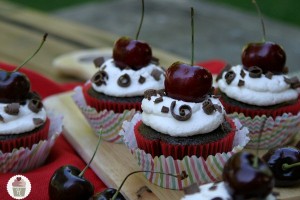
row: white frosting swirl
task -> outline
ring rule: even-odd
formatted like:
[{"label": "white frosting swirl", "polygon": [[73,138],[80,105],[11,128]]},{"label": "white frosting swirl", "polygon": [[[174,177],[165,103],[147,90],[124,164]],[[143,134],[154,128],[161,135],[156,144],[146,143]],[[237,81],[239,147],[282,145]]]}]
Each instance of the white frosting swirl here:
[{"label": "white frosting swirl", "polygon": [[[172,136],[183,137],[192,135],[209,133],[219,127],[224,120],[225,111],[219,99],[214,98],[210,98],[213,104],[221,105],[222,111],[214,111],[211,115],[206,114],[202,108],[202,103],[185,102],[180,100],[175,100],[167,96],[163,96],[163,101],[159,103],[154,103],[154,100],[161,96],[157,95],[158,96],[152,96],[150,100],[144,98],[142,102],[142,119],[143,123],[149,126],[153,129],[161,133],[167,134]],[[179,115],[178,111],[180,106],[185,104],[190,106],[192,111],[192,117],[185,121],[179,121],[174,118],[171,113],[171,108],[167,114],[160,111],[163,106],[170,108],[173,101],[176,101],[176,105],[174,109],[175,114]]]},{"label": "white frosting swirl", "polygon": [[1,103],[0,106],[0,115],[2,116],[3,120],[4,121],[0,121],[0,134],[15,134],[24,133],[30,131],[31,131],[37,127],[38,126],[34,124],[33,119],[36,118],[43,119],[41,120],[46,121],[46,112],[44,108],[43,108],[37,113],[32,112],[28,107],[29,101],[28,99],[25,105],[20,105],[19,113],[16,115],[11,115],[5,112],[4,109],[8,104]]},{"label": "white frosting swirl", "polygon": [[[222,78],[218,80],[217,84],[221,91],[229,97],[238,101],[252,105],[261,106],[270,106],[298,99],[298,94],[297,90],[290,88],[290,84],[287,84],[284,80],[285,75],[273,75],[271,79],[267,78],[264,74],[259,78],[251,78],[248,71],[244,70],[245,74],[244,78],[239,74],[243,68],[242,64],[241,65],[233,66],[230,70],[234,71],[236,76],[230,84],[227,84],[225,77],[226,72],[223,73]],[[244,80],[244,86],[238,86],[239,80]]]},{"label": "white frosting swirl", "polygon": [[[115,65],[113,59],[109,59],[102,64],[99,70],[104,70],[108,75],[108,80],[107,78],[106,83],[99,86],[92,82],[92,86],[95,91],[103,93],[107,95],[118,97],[124,97],[143,96],[144,92],[149,89],[153,89],[158,90],[164,88],[164,72],[161,67],[158,66],[151,63],[144,67],[138,70],[126,69],[122,70]],[[123,74],[128,74],[131,80],[131,84],[127,87],[122,87],[117,84],[118,80],[120,76],[125,75]],[[153,70],[158,70],[162,72],[160,76],[159,80],[155,80],[151,74]],[[145,82],[142,84],[138,82],[141,75],[145,78]]]}]

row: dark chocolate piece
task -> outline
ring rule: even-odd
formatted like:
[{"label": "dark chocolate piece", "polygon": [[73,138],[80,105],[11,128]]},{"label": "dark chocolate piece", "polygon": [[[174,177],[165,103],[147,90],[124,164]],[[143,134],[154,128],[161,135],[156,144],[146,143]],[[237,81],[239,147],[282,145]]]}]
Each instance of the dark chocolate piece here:
[{"label": "dark chocolate piece", "polygon": [[32,112],[37,113],[42,109],[43,105],[41,101],[37,99],[31,99],[28,105],[28,107]]},{"label": "dark chocolate piece", "polygon": [[245,85],[245,81],[240,79],[238,83],[239,88],[240,87]]},{"label": "dark chocolate piece", "polygon": [[12,104],[8,104],[5,108],[4,106],[4,110],[7,114],[12,115],[18,115],[19,111],[20,105],[19,103],[10,103]]},{"label": "dark chocolate piece", "polygon": [[184,188],[183,189],[184,194],[189,195],[197,193],[201,192],[200,191],[200,189],[197,183],[194,183],[189,186]]},{"label": "dark chocolate piece", "polygon": [[146,81],[145,76],[144,78],[141,74],[138,81],[141,85],[142,84]]},{"label": "dark chocolate piece", "polygon": [[273,73],[269,71],[265,74],[265,76],[266,78],[271,79],[272,79]]},{"label": "dark chocolate piece", "polygon": [[215,110],[215,106],[214,105],[210,99],[208,99],[204,101],[202,105],[202,108],[204,112],[208,115],[212,114]]},{"label": "dark chocolate piece", "polygon": [[154,104],[155,102],[156,104],[162,102],[163,100],[163,98],[161,96],[157,98],[154,100]]},{"label": "dark chocolate piece", "polygon": [[40,126],[45,122],[40,118],[33,118],[33,122],[35,125],[36,126]]},{"label": "dark chocolate piece", "polygon": [[95,58],[93,61],[94,64],[96,68],[99,68],[105,61],[104,57],[97,57],[99,58]]},{"label": "dark chocolate piece", "polygon": [[218,74],[216,78],[216,81],[220,80],[221,79],[222,79],[223,74],[227,71],[228,71],[233,67],[229,64],[228,64],[222,69],[221,73]]},{"label": "dark chocolate piece", "polygon": [[157,91],[153,89],[149,89],[145,91],[144,94],[144,98],[148,98],[146,99],[150,100],[152,96],[156,96],[157,95]]},{"label": "dark chocolate piece", "polygon": [[161,80],[160,79],[160,77],[163,72],[157,69],[153,69],[151,73],[151,76],[157,81]]},{"label": "dark chocolate piece", "polygon": [[292,89],[296,89],[296,88],[300,87],[300,82],[298,78],[298,77],[295,76],[290,78],[284,77],[284,81],[288,84],[290,84],[290,86]]},{"label": "dark chocolate piece", "polygon": [[131,82],[131,80],[128,74],[126,73],[122,75],[121,75],[118,80],[117,82],[120,87],[126,87],[130,86]]},{"label": "dark chocolate piece", "polygon": [[165,89],[159,89],[161,90],[157,90],[157,94],[161,96],[166,96],[165,91]]},{"label": "dark chocolate piece", "polygon": [[108,78],[109,78],[107,73],[103,70],[101,70],[96,73],[94,75],[91,79],[91,81],[97,85],[97,86],[101,86],[102,84],[106,85],[106,80],[108,80]]},{"label": "dark chocolate piece", "polygon": [[222,113],[222,107],[221,106],[217,104],[213,104],[215,109],[216,110],[221,113]]},{"label": "dark chocolate piece", "polygon": [[210,186],[208,190],[213,191],[215,191],[217,189],[217,185],[215,184],[214,183],[211,187]]},{"label": "dark chocolate piece", "polygon": [[192,115],[192,110],[190,106],[185,104],[181,105],[179,108],[179,115],[175,114],[174,109],[176,105],[176,101],[174,101],[171,103],[170,110],[171,108],[171,113],[174,118],[179,121],[185,121],[189,119]]},{"label": "dark chocolate piece", "polygon": [[229,71],[225,74],[225,78],[226,82],[228,85],[231,84],[231,83],[234,79],[236,75],[234,71]]},{"label": "dark chocolate piece", "polygon": [[246,74],[245,73],[243,69],[242,68],[240,74],[242,78],[244,78]]},{"label": "dark chocolate piece", "polygon": [[221,197],[215,197],[210,200],[223,200],[223,198]]},{"label": "dark chocolate piece", "polygon": [[4,119],[2,115],[0,115],[0,122],[4,122]]},{"label": "dark chocolate piece", "polygon": [[168,113],[169,112],[169,108],[165,106],[162,106],[161,111],[163,113]]},{"label": "dark chocolate piece", "polygon": [[179,180],[183,180],[187,178],[188,176],[186,172],[187,171],[182,171],[181,174],[177,175],[177,177]]},{"label": "dark chocolate piece", "polygon": [[153,57],[152,55],[151,62],[152,63],[156,65],[159,65],[159,59],[157,57]]},{"label": "dark chocolate piece", "polygon": [[253,66],[248,69],[249,73],[249,76],[252,78],[260,78],[263,72],[262,69],[256,66]]}]

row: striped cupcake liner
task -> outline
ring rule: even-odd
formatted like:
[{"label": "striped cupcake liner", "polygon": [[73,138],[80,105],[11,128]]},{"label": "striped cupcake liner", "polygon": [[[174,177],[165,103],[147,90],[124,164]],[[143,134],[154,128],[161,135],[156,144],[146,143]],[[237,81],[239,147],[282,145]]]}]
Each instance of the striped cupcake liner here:
[{"label": "striped cupcake liner", "polygon": [[80,109],[83,114],[92,128],[94,130],[95,134],[99,134],[101,129],[102,129],[102,136],[103,140],[114,143],[121,143],[123,142],[122,138],[119,134],[120,130],[122,129],[122,125],[123,121],[130,121],[136,112],[136,110],[135,109],[129,110],[125,110],[121,113],[115,113],[114,111],[110,110],[106,110],[106,109],[99,112],[94,108],[91,107],[87,105],[82,91],[82,87],[79,86],[74,89],[75,93],[71,96],[76,104]]},{"label": "striped cupcake liner", "polygon": [[252,149],[268,149],[277,147],[285,145],[293,141],[295,136],[300,133],[300,112],[296,115],[289,113],[285,113],[281,116],[277,116],[274,120],[272,117],[266,117],[265,115],[261,116],[255,116],[254,118],[248,117],[241,113],[233,112],[235,113],[228,114],[229,117],[234,118],[238,118],[242,124],[248,128],[250,133],[249,134],[250,140],[246,147]]},{"label": "striped cupcake liner", "polygon": [[0,173],[17,173],[24,172],[35,169],[43,164],[47,158],[57,138],[62,132],[62,123],[63,119],[61,115],[57,115],[51,112],[48,112],[48,117],[50,121],[50,126],[47,140],[42,140],[34,145],[30,148],[23,148],[15,149],[11,152],[3,153],[0,150]]},{"label": "striped cupcake liner", "polygon": [[180,190],[192,184],[193,183],[202,184],[219,181],[222,179],[222,174],[223,168],[227,160],[234,154],[242,150],[249,140],[248,135],[248,129],[242,126],[237,119],[233,119],[237,129],[233,144],[232,151],[225,153],[218,153],[215,155],[210,155],[205,159],[201,157],[191,156],[187,156],[180,160],[176,160],[171,157],[159,156],[153,157],[137,147],[137,145],[134,133],[134,127],[136,123],[141,120],[141,116],[138,112],[130,122],[123,122],[123,131],[120,131],[120,135],[122,135],[124,142],[136,159],[138,164],[142,170],[155,172],[159,172],[175,174],[179,174],[183,171],[187,172],[188,178],[182,180],[166,175],[152,173],[150,172],[144,173],[145,177],[152,183],[164,188],[171,189]]}]

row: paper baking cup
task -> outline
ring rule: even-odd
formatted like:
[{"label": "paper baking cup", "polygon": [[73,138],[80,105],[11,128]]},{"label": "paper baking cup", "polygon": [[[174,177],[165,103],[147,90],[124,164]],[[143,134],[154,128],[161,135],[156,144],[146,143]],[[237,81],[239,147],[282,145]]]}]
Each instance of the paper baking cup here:
[{"label": "paper baking cup", "polygon": [[[238,118],[242,124],[244,126],[248,127],[250,133],[249,134],[250,140],[246,147],[246,148],[261,149],[268,149],[276,147],[282,146],[291,142],[297,133],[299,135],[300,125],[300,111],[297,115],[293,115],[290,113],[285,113],[281,116],[277,116],[274,120],[272,117],[266,117],[265,115],[261,116],[257,116],[252,119],[251,117],[247,117],[242,113],[235,113],[228,114],[229,117],[234,118]],[[261,132],[261,137],[260,135]]]},{"label": "paper baking cup", "polygon": [[51,149],[55,143],[57,137],[61,134],[62,130],[62,119],[63,119],[61,115],[57,115],[51,112],[48,112],[48,117],[50,121],[50,126],[47,140],[42,140],[34,145],[30,148],[23,148],[15,149],[11,152],[3,153],[0,150],[0,173],[9,173],[7,172],[14,173],[25,172],[36,168],[42,165],[45,161],[49,154]]},{"label": "paper baking cup", "polygon": [[122,128],[122,125],[123,121],[131,120],[134,115],[137,111],[134,109],[130,110],[126,110],[125,109],[123,113],[114,113],[116,112],[110,110],[106,110],[106,109],[99,112],[94,108],[91,107],[87,105],[83,95],[82,89],[83,88],[79,86],[74,89],[75,93],[72,96],[72,97],[74,101],[80,109],[83,114],[92,128],[94,130],[95,134],[99,134],[101,129],[102,131],[102,136],[103,140],[110,142],[117,143],[122,143],[122,138],[119,134],[119,132]]},{"label": "paper baking cup", "polygon": [[181,174],[182,170],[188,174],[188,178],[181,180],[170,176],[152,173],[150,172],[144,174],[145,176],[150,182],[163,188],[180,190],[194,183],[201,184],[219,181],[222,179],[222,174],[223,168],[227,160],[234,154],[242,150],[249,140],[247,128],[242,126],[238,120],[234,118],[234,122],[237,129],[234,140],[232,150],[226,153],[218,153],[215,155],[210,155],[205,159],[201,157],[191,156],[187,156],[180,160],[174,160],[171,156],[167,157],[163,156],[153,157],[137,147],[137,145],[134,133],[134,127],[137,122],[141,120],[141,115],[137,113],[130,122],[123,122],[123,130],[119,132],[122,136],[125,144],[134,156],[142,170],[175,174]]}]

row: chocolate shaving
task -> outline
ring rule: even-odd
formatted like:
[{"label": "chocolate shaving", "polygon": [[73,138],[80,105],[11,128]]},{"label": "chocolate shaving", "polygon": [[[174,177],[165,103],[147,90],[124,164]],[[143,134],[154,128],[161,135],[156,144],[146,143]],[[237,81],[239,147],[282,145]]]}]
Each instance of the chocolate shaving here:
[{"label": "chocolate shaving", "polygon": [[157,90],[157,94],[161,96],[166,96],[165,91],[165,89],[159,89],[161,90]]},{"label": "chocolate shaving", "polygon": [[138,81],[141,85],[142,84],[146,81],[146,78],[141,75],[140,76]]},{"label": "chocolate shaving", "polygon": [[197,193],[201,192],[200,191],[200,189],[197,183],[194,183],[189,186],[184,188],[183,189],[184,194],[189,195]]},{"label": "chocolate shaving", "polygon": [[148,98],[146,99],[151,100],[152,95],[153,96],[156,96],[157,95],[157,91],[153,89],[149,89],[145,91],[144,92],[144,98]]},{"label": "chocolate shaving", "polygon": [[32,112],[37,113],[41,110],[43,106],[42,102],[38,99],[31,99],[28,105],[28,107]]},{"label": "chocolate shaving", "polygon": [[240,87],[245,85],[245,81],[240,79],[238,83],[239,88]]},{"label": "chocolate shaving", "polygon": [[215,106],[214,105],[210,99],[207,99],[207,100],[203,102],[202,107],[203,111],[208,115],[212,114],[215,110]]},{"label": "chocolate shaving", "polygon": [[220,72],[216,78],[216,81],[220,80],[221,79],[222,79],[223,74],[227,71],[228,71],[233,67],[229,64],[228,64],[222,69],[221,74]]},{"label": "chocolate shaving", "polygon": [[286,66],[285,66],[282,71],[283,74],[287,74],[289,72],[289,68]]},{"label": "chocolate shaving", "polygon": [[161,80],[160,79],[161,74],[163,74],[163,72],[157,69],[153,69],[151,73],[151,76],[157,81]]},{"label": "chocolate shaving", "polygon": [[290,84],[290,87],[293,89],[299,88],[300,86],[300,82],[298,78],[298,77],[295,76],[291,78],[284,77],[284,81],[288,84]]},{"label": "chocolate shaving", "polygon": [[99,58],[95,58],[93,61],[94,64],[96,68],[100,67],[105,61],[104,57],[97,57]]},{"label": "chocolate shaving", "polygon": [[217,104],[213,104],[215,109],[216,110],[221,113],[222,113],[222,107],[221,106]]},{"label": "chocolate shaving", "polygon": [[4,122],[4,119],[2,115],[0,115],[0,122]]},{"label": "chocolate shaving", "polygon": [[[185,104],[181,105],[179,108],[179,115],[175,114],[174,109],[176,105],[176,101],[174,101],[171,103],[170,110],[171,108],[171,113],[174,118],[179,121],[185,121],[189,119],[192,115],[192,110],[190,106]],[[189,112],[186,112],[187,111]]]},{"label": "chocolate shaving", "polygon": [[36,126],[40,126],[45,122],[40,118],[33,118],[33,122],[35,125]]},{"label": "chocolate shaving", "polygon": [[154,100],[154,104],[155,102],[156,104],[162,102],[163,100],[163,98],[161,96],[157,98]]},{"label": "chocolate shaving", "polygon": [[208,190],[213,191],[215,191],[217,189],[217,185],[215,184],[212,185],[212,186],[208,188]]},{"label": "chocolate shaving", "polygon": [[225,74],[225,78],[226,82],[228,85],[231,84],[231,83],[234,79],[236,75],[234,71],[229,71]]},{"label": "chocolate shaving", "polygon": [[159,65],[159,59],[157,57],[153,57],[152,55],[151,62],[152,63],[156,65]]},{"label": "chocolate shaving", "polygon": [[242,78],[244,78],[246,74],[245,73],[243,69],[241,69],[240,74]]},{"label": "chocolate shaving", "polygon": [[103,70],[101,70],[96,73],[94,75],[91,80],[94,83],[98,86],[101,86],[102,84],[106,85],[106,80],[108,80],[108,74]]},{"label": "chocolate shaving", "polygon": [[249,76],[252,78],[260,78],[263,72],[262,69],[256,66],[253,66],[248,69],[249,73]]},{"label": "chocolate shaving", "polygon": [[20,104],[18,103],[10,103],[12,104],[8,104],[5,108],[4,106],[4,110],[7,114],[12,115],[18,115],[20,107]]},{"label": "chocolate shaving", "polygon": [[273,73],[269,71],[265,74],[265,76],[266,78],[271,79],[272,79]]},{"label": "chocolate shaving", "polygon": [[122,75],[121,75],[118,80],[117,82],[120,87],[126,87],[130,86],[131,82],[131,80],[128,74],[126,73]]},{"label": "chocolate shaving", "polygon": [[169,112],[169,108],[165,106],[162,106],[161,111],[163,113],[168,113]]}]

